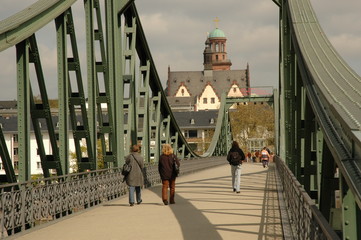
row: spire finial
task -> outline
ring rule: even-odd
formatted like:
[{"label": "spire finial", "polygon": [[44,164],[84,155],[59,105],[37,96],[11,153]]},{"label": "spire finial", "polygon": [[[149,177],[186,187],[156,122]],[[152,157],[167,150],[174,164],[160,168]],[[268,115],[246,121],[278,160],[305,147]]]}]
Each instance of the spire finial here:
[{"label": "spire finial", "polygon": [[219,19],[217,16],[213,21],[215,22],[215,27],[218,28],[218,24],[220,20]]}]

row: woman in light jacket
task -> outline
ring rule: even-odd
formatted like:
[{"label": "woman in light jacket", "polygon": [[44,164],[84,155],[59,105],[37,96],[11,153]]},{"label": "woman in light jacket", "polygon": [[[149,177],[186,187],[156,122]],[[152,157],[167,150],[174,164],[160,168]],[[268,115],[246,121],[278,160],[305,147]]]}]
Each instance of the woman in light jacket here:
[{"label": "woman in light jacket", "polygon": [[159,160],[158,167],[159,172],[162,182],[162,200],[165,205],[168,205],[168,188],[170,188],[170,192],[169,203],[171,204],[175,204],[174,198],[175,196],[175,188],[176,174],[174,170],[174,162],[176,163],[179,168],[180,164],[180,163],[178,158],[173,154],[173,150],[170,144],[163,144],[162,149],[162,155],[161,155]]},{"label": "woman in light jacket", "polygon": [[126,179],[126,183],[129,187],[129,202],[130,206],[134,206],[135,201],[134,200],[134,193],[135,191],[136,195],[137,204],[140,204],[142,202],[141,193],[141,187],[143,186],[144,182],[143,173],[144,161],[143,157],[139,154],[140,146],[138,145],[133,145],[131,149],[131,153],[127,156],[125,161],[127,164],[132,166],[131,170],[127,176]]}]

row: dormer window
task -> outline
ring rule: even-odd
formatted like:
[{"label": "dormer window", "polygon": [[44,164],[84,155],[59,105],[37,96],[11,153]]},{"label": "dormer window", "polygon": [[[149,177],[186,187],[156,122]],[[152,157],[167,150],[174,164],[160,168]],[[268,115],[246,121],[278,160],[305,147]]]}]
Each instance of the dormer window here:
[{"label": "dormer window", "polygon": [[177,82],[177,78],[174,78],[173,81],[175,84]]},{"label": "dormer window", "polygon": [[214,118],[211,118],[210,120],[210,124],[214,124]]},{"label": "dormer window", "polygon": [[188,77],[186,81],[189,82],[190,82],[190,78]]},{"label": "dormer window", "polygon": [[191,124],[195,124],[195,120],[192,118],[190,121]]}]

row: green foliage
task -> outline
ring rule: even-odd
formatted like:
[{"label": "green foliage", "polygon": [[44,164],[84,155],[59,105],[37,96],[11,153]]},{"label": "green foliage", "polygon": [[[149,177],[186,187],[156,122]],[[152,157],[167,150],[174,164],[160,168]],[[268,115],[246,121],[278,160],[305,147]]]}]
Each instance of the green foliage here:
[{"label": "green foliage", "polygon": [[[102,147],[101,141],[99,138],[97,141],[97,165],[98,169],[103,169],[104,167],[104,163]],[[73,172],[78,172],[79,170],[77,162],[77,157],[76,152],[70,152],[70,157],[71,161],[70,168],[72,171]],[[87,155],[87,150],[86,146],[81,146],[81,154],[83,155]]]},{"label": "green foliage", "polygon": [[[274,145],[274,112],[271,106],[267,104],[253,103],[246,104],[239,104],[235,110],[230,110],[231,126],[233,137],[240,145],[243,149],[247,150],[247,138],[263,138],[266,136],[267,141],[269,146]],[[267,132],[272,133],[272,137],[267,137]]]}]

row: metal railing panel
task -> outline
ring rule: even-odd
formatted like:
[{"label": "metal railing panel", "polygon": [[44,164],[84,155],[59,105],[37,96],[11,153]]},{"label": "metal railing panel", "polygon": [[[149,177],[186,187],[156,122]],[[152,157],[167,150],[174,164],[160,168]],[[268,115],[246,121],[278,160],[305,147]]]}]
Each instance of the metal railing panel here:
[{"label": "metal railing panel", "polygon": [[[83,210],[118,198],[124,195],[128,192],[127,186],[123,179],[121,172],[121,168],[106,169],[42,179],[20,183],[8,184],[0,186],[0,233],[1,239],[24,231]],[[185,159],[181,161],[180,175],[188,174],[227,163],[225,157],[212,157],[214,158]],[[147,188],[161,183],[157,164],[146,164],[144,171],[144,186]]]},{"label": "metal railing panel", "polygon": [[276,156],[275,160],[277,168],[282,184],[285,203],[292,230],[293,238],[303,240],[310,239],[308,240],[339,239],[339,237],[331,227],[319,210],[316,205],[303,188],[291,171],[286,165],[283,160]]}]

